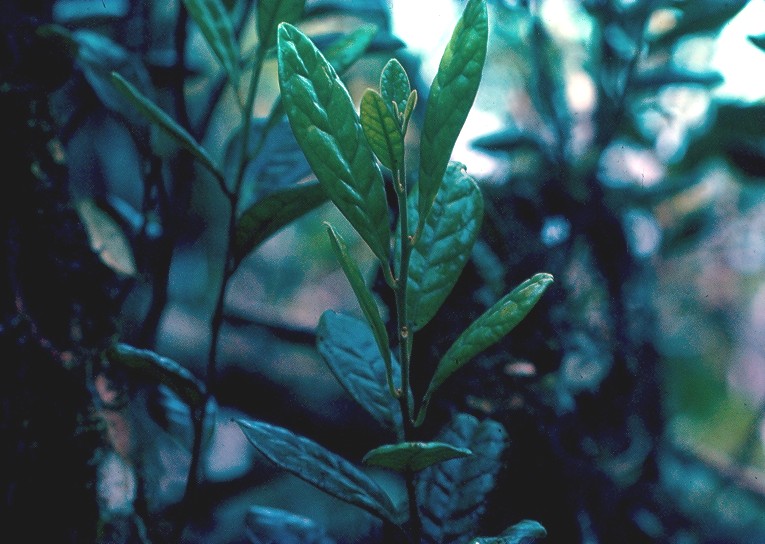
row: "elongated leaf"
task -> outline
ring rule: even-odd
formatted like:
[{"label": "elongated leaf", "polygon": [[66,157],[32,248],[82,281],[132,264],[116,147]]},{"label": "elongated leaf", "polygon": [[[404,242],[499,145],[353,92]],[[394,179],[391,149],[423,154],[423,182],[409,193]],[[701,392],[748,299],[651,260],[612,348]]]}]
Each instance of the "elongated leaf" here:
[{"label": "elongated leaf", "polygon": [[346,71],[367,52],[379,30],[378,26],[371,24],[365,24],[360,26],[350,33],[335,40],[322,50],[322,53],[330,63],[337,73],[341,74]]},{"label": "elongated leaf", "polygon": [[220,179],[222,175],[207,152],[192,136],[161,109],[115,71],[111,77],[116,88],[132,102],[141,113],[194,155],[203,165]]},{"label": "elongated leaf", "polygon": [[364,315],[372,331],[380,353],[385,363],[386,371],[386,379],[392,395],[395,391],[393,380],[392,362],[387,331],[380,315],[378,307],[371,292],[367,286],[356,263],[348,253],[346,243],[330,224],[325,223],[333,249],[354,292]]},{"label": "elongated leaf", "polygon": [[[322,314],[317,329],[317,349],[337,379],[353,399],[384,427],[393,430],[400,437],[403,432],[402,418],[398,401],[391,394],[386,384],[388,375],[386,365],[372,331],[367,324],[353,317],[328,310]],[[390,353],[393,383],[399,384],[401,380],[401,372],[399,363]]]},{"label": "elongated leaf", "polygon": [[312,519],[301,516],[285,510],[260,506],[253,506],[248,511],[245,519],[248,535],[252,544],[265,544],[269,543],[288,544],[334,544],[334,540],[329,537],[324,529]]},{"label": "elongated leaf", "polygon": [[185,402],[194,407],[201,406],[205,396],[205,386],[189,371],[176,362],[149,350],[139,349],[123,343],[118,343],[109,348],[106,353],[107,358],[114,363],[120,364],[129,369],[136,371],[156,380],[171,389]]},{"label": "elongated leaf", "polygon": [[381,446],[370,451],[362,458],[365,464],[383,467],[398,471],[419,471],[437,463],[456,458],[469,456],[473,453],[469,449],[457,447],[441,442],[404,442],[400,443]]},{"label": "elongated leaf", "polygon": [[381,75],[380,88],[380,92],[383,100],[386,106],[392,113],[396,113],[402,116],[405,111],[411,90],[410,82],[405,70],[398,60],[392,58],[384,67]]},{"label": "elongated leaf", "polygon": [[541,524],[532,520],[524,520],[506,529],[499,537],[482,537],[471,541],[471,544],[534,544],[538,539],[547,537],[547,532]]},{"label": "elongated leaf", "polygon": [[485,511],[485,497],[493,488],[501,466],[501,457],[507,445],[507,435],[502,425],[492,420],[479,421],[471,415],[457,414],[450,423],[439,435],[437,440],[459,448],[466,448],[472,451],[472,455],[443,462],[429,467],[421,472],[417,484],[416,490],[422,516],[423,542],[437,544],[463,544],[471,536],[475,534],[478,522]]},{"label": "elongated leaf", "polygon": [[630,91],[643,91],[654,92],[658,89],[666,86],[677,85],[713,87],[722,84],[724,79],[720,73],[713,71],[697,72],[673,68],[665,67],[643,72],[635,75],[630,83]]},{"label": "elongated leaf", "polygon": [[362,128],[350,97],[333,68],[307,37],[294,27],[283,22],[279,27],[278,46],[279,80],[285,108],[295,136],[314,172],[332,200],[353,226],[383,264],[387,264],[389,252],[389,224],[387,203],[385,197],[382,176],[364,136]]},{"label": "elongated leaf", "polygon": [[419,201],[418,206],[421,224],[425,220],[437,193],[448,164],[453,148],[475,98],[480,81],[486,54],[488,33],[487,10],[485,0],[469,0],[464,12],[454,31],[441,60],[438,72],[431,86],[427,102],[420,149],[419,186]]},{"label": "elongated leaf", "polygon": [[361,122],[366,138],[372,150],[383,165],[395,172],[400,168],[403,159],[404,149],[403,137],[398,120],[386,105],[382,97],[376,92],[370,89],[363,95],[360,108]]},{"label": "elongated leaf", "polygon": [[[446,171],[441,189],[437,195],[419,238],[411,254],[407,292],[407,310],[411,325],[415,331],[420,329],[432,319],[454,286],[469,258],[480,228],[483,216],[483,198],[479,188],[460,163],[452,162]],[[412,213],[412,222],[418,221],[416,213]]]},{"label": "elongated leaf", "polygon": [[327,195],[319,183],[314,181],[310,181],[277,191],[258,201],[245,211],[237,221],[234,238],[234,257],[236,262],[240,262],[243,258],[281,228],[327,201]]},{"label": "elongated leaf", "polygon": [[349,462],[306,437],[299,436],[284,428],[257,421],[239,419],[237,422],[252,445],[274,464],[331,495],[339,499],[359,507],[374,515],[397,524],[401,522],[401,517],[388,496],[379,485]]},{"label": "elongated leaf", "polygon": [[132,248],[126,234],[120,225],[107,211],[103,209],[92,199],[84,199],[76,203],[76,208],[88,236],[90,247],[99,257],[101,261],[114,271],[125,276],[135,276],[138,272]]},{"label": "elongated leaf", "polygon": [[279,23],[283,22],[294,23],[300,18],[303,12],[305,4],[305,0],[259,0],[258,4],[257,23],[258,35],[261,46],[267,49],[275,45],[277,41],[277,31]]},{"label": "elongated leaf", "polygon": [[234,85],[238,84],[239,72],[239,51],[232,22],[228,13],[220,0],[183,0],[189,14],[198,26],[208,45],[221,64],[228,75],[230,80]]},{"label": "elongated leaf", "polygon": [[442,357],[426,392],[417,420],[418,425],[422,423],[430,399],[434,393],[446,379],[472,359],[476,355],[498,341],[513,329],[531,310],[554,279],[548,273],[539,273],[522,283],[485,312],[462,333]]}]

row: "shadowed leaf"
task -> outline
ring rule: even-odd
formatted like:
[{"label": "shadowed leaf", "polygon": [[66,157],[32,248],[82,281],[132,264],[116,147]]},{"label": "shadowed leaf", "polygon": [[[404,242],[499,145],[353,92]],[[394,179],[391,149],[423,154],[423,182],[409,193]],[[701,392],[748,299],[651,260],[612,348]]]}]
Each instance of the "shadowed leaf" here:
[{"label": "shadowed leaf", "polygon": [[432,465],[455,458],[468,456],[472,454],[470,450],[439,442],[405,442],[401,443],[381,446],[370,451],[362,458],[365,464],[383,467],[398,471],[419,471]]}]

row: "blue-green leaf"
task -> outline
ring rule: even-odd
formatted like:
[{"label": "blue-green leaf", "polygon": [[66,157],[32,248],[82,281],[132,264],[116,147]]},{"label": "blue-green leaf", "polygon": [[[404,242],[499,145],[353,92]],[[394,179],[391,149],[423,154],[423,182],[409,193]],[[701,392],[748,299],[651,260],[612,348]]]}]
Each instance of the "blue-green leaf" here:
[{"label": "blue-green leaf", "polygon": [[447,167],[454,146],[476,96],[486,55],[488,31],[486,0],[469,0],[442,57],[437,74],[431,86],[427,102],[420,146],[419,189],[419,204],[420,226],[424,222],[437,193]]},{"label": "blue-green leaf", "polygon": [[388,211],[382,176],[364,136],[360,122],[349,94],[332,67],[311,41],[296,28],[286,23],[281,23],[278,34],[278,56],[280,88],[286,111],[296,138],[314,172],[335,204],[384,265],[388,262],[390,240]]},{"label": "blue-green leaf", "polygon": [[339,499],[359,507],[372,514],[398,525],[402,520],[390,498],[378,484],[349,462],[308,438],[297,435],[287,429],[258,421],[238,419],[237,422],[251,444],[274,464],[331,495]]},{"label": "blue-green leaf", "polygon": [[448,377],[461,368],[475,356],[498,341],[513,329],[532,309],[553,280],[552,275],[545,273],[539,273],[522,283],[485,312],[462,333],[442,357],[432,378],[424,397],[417,420],[418,425],[422,423],[429,401],[433,394]]},{"label": "blue-green leaf", "polygon": [[762,51],[765,51],[765,34],[761,34],[759,35],[752,35],[748,36],[748,40]]},{"label": "blue-green leaf", "polygon": [[188,150],[209,170],[220,180],[223,176],[208,153],[192,136],[160,108],[120,75],[113,71],[111,78],[114,85],[143,115],[174,139],[177,143]]},{"label": "blue-green leaf", "polygon": [[466,414],[457,414],[438,436],[437,440],[455,447],[468,449],[474,453],[469,456],[450,460],[430,466],[421,472],[415,488],[422,515],[423,541],[430,543],[454,543],[465,542],[474,535],[481,517],[485,511],[486,496],[493,488],[502,464],[502,455],[507,446],[507,434],[500,423],[488,419],[480,422],[473,416]]},{"label": "blue-green leaf", "polygon": [[257,29],[261,47],[267,49],[275,45],[277,40],[277,31],[279,23],[284,22],[293,23],[297,22],[303,12],[305,4],[305,0],[259,0],[257,8]]},{"label": "blue-green leaf", "polygon": [[541,524],[532,520],[524,520],[505,530],[500,536],[494,537],[482,537],[472,540],[470,544],[533,544],[539,539],[547,537],[547,532]]},{"label": "blue-green leaf", "polygon": [[239,51],[232,22],[228,13],[220,0],[183,0],[190,15],[200,29],[208,45],[221,64],[228,75],[229,79],[234,85],[238,84],[239,74]]},{"label": "blue-green leaf", "polygon": [[176,362],[149,350],[141,349],[122,343],[118,343],[109,348],[105,353],[108,360],[149,377],[166,386],[176,393],[183,401],[193,407],[201,406],[205,397],[205,386],[188,370]]},{"label": "blue-green leaf", "polygon": [[[454,286],[469,258],[480,228],[483,216],[483,199],[479,188],[460,163],[452,162],[446,171],[443,183],[411,254],[407,292],[407,311],[413,330],[419,330],[432,319]],[[417,222],[417,214],[413,210],[411,222]]]},{"label": "blue-green leaf", "polygon": [[[317,329],[317,349],[337,379],[352,398],[377,421],[384,427],[394,431],[398,437],[403,435],[402,417],[399,403],[386,386],[388,371],[373,333],[367,323],[353,317],[328,310],[321,316]],[[401,381],[401,372],[399,363],[390,353],[392,381],[398,385]]]},{"label": "blue-green leaf", "polygon": [[383,445],[368,452],[363,459],[364,464],[377,466],[402,472],[407,471],[419,471],[432,465],[455,458],[468,456],[473,453],[468,449],[454,446],[440,442],[404,442],[396,444]]},{"label": "blue-green leaf", "polygon": [[279,190],[261,199],[244,211],[237,221],[233,240],[234,258],[237,263],[245,257],[273,234],[286,225],[322,204],[328,200],[326,193],[319,183],[315,181],[309,181],[284,189]]},{"label": "blue-green leaf", "polygon": [[332,247],[355,294],[366,320],[372,331],[386,367],[387,381],[391,394],[395,394],[395,388],[393,380],[392,362],[387,331],[380,315],[378,307],[371,292],[367,286],[357,265],[348,252],[346,243],[330,224],[325,223]]},{"label": "blue-green leaf", "polygon": [[386,105],[382,97],[375,90],[368,89],[363,96],[360,107],[360,117],[365,136],[373,152],[384,166],[395,172],[402,166],[404,147],[403,137],[399,123],[393,112]]},{"label": "blue-green leaf", "polygon": [[322,53],[338,74],[342,74],[346,71],[367,52],[379,30],[378,26],[371,24],[363,24],[350,33],[335,40],[322,50]]},{"label": "blue-green leaf", "polygon": [[398,60],[392,58],[384,67],[381,75],[380,86],[380,93],[385,105],[391,112],[400,115],[404,114],[411,91],[410,82],[405,70]]}]

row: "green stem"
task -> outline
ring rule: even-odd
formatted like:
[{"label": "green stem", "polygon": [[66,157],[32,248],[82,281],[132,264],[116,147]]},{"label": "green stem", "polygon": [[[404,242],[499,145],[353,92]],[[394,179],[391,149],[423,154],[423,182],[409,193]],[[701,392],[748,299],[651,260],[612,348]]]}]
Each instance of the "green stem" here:
[{"label": "green stem", "polygon": [[253,70],[249,86],[243,114],[243,120],[241,144],[239,162],[235,179],[235,184],[233,190],[233,194],[238,197],[244,177],[244,171],[250,157],[248,152],[250,135],[253,117],[253,109],[258,86],[265,58],[265,51],[262,47],[258,46],[255,53],[255,58]]},{"label": "green stem", "polygon": [[[400,266],[394,287],[397,318],[397,328],[402,378],[400,401],[404,430],[404,438],[407,442],[412,439],[413,429],[410,405],[410,361],[412,334],[409,325],[407,313],[407,291],[409,263],[413,245],[409,232],[406,178],[403,168],[397,168],[393,173],[393,180],[398,202],[399,211],[400,243]],[[421,522],[416,497],[414,481],[414,474],[411,470],[404,473],[406,484],[410,516],[409,521],[410,535],[412,542],[419,543],[421,539]]]}]

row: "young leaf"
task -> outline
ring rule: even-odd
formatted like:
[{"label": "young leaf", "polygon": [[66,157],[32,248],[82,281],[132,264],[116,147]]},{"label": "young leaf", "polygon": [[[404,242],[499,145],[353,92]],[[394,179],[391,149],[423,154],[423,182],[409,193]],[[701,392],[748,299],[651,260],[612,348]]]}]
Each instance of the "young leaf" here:
[{"label": "young leaf", "polygon": [[437,74],[431,86],[427,102],[420,147],[419,188],[419,198],[418,207],[421,227],[435,198],[448,164],[453,148],[475,98],[480,81],[486,54],[488,31],[486,0],[469,0],[461,18],[455,28],[450,41],[442,57]]},{"label": "young leaf", "polygon": [[389,497],[379,485],[349,462],[306,437],[299,436],[284,428],[257,421],[239,419],[237,422],[251,444],[274,464],[331,495],[339,499],[359,507],[372,514],[398,525],[402,520]]},{"label": "young leaf", "polygon": [[[385,384],[388,379],[388,372],[372,331],[366,323],[353,317],[327,310],[322,314],[317,329],[317,349],[337,379],[353,399],[384,427],[393,430],[398,437],[403,435],[403,425],[399,403],[389,391]],[[394,357],[390,356],[392,369],[391,373],[394,383],[400,383],[401,379],[400,365]]]},{"label": "young leaf", "polygon": [[548,273],[539,273],[522,283],[485,312],[462,333],[442,357],[427,389],[417,420],[418,425],[422,423],[430,399],[434,393],[446,379],[472,359],[476,355],[495,343],[511,331],[531,310],[554,279]]},{"label": "young leaf", "polygon": [[277,40],[277,30],[280,22],[295,23],[301,16],[303,12],[305,4],[305,0],[259,0],[257,8],[257,29],[261,47],[268,49],[274,46]]},{"label": "young leaf", "polygon": [[222,175],[205,149],[184,129],[179,125],[160,108],[117,73],[113,72],[111,78],[116,88],[132,102],[141,113],[194,155],[203,165],[219,179],[222,179]]},{"label": "young leaf", "polygon": [[505,530],[500,536],[494,537],[482,537],[471,541],[471,544],[533,544],[539,539],[547,537],[547,532],[541,524],[532,520],[524,520]]},{"label": "young leaf", "polygon": [[135,276],[138,272],[132,248],[124,231],[119,224],[108,212],[103,209],[92,199],[83,199],[76,203],[76,209],[87,234],[90,246],[104,264],[119,274],[127,276]]},{"label": "young leaf", "polygon": [[143,374],[155,380],[171,389],[185,402],[194,407],[202,406],[205,395],[205,386],[189,371],[176,362],[149,350],[139,349],[123,343],[118,343],[109,348],[106,352],[107,359],[114,363],[120,364],[129,369]]},{"label": "young leaf", "polygon": [[456,458],[469,456],[473,453],[469,449],[457,447],[441,442],[404,442],[400,443],[381,446],[370,451],[363,458],[364,464],[387,468],[398,471],[419,471],[437,463]]},{"label": "young leaf", "polygon": [[384,166],[395,172],[400,168],[404,151],[404,145],[402,133],[398,121],[391,110],[386,105],[382,97],[375,91],[368,89],[363,96],[360,107],[361,124],[368,142],[374,153]]},{"label": "young leaf", "polygon": [[261,199],[247,209],[237,221],[234,237],[234,259],[238,263],[263,242],[280,229],[296,219],[327,201],[327,195],[319,183],[315,181],[309,181],[285,189],[279,190]]},{"label": "young leaf", "polygon": [[[393,113],[404,114],[411,91],[410,82],[405,70],[398,60],[392,58],[384,67],[381,75],[380,88],[381,95],[385,105]],[[394,109],[393,104],[395,104],[395,111]]]},{"label": "young leaf", "polygon": [[[483,199],[479,188],[460,163],[452,162],[446,171],[442,187],[438,194],[411,255],[407,293],[407,309],[413,330],[419,330],[431,320],[453,288],[469,257],[481,225],[483,214]],[[417,221],[417,215],[413,212],[411,221]]]},{"label": "young leaf", "polygon": [[232,23],[228,13],[220,0],[183,0],[189,14],[198,26],[207,43],[221,64],[228,75],[229,79],[234,85],[238,84],[239,72],[239,52]]},{"label": "young leaf", "polygon": [[367,286],[356,263],[349,254],[345,242],[329,223],[325,223],[332,247],[355,294],[366,320],[372,331],[380,353],[385,363],[387,381],[391,394],[395,396],[395,387],[393,379],[392,363],[388,336],[377,305],[370,290]]},{"label": "young leaf", "polygon": [[404,136],[406,135],[410,119],[414,109],[417,103],[418,95],[416,90],[412,90],[407,100],[405,108],[403,115],[402,124],[402,132]]},{"label": "young leaf", "polygon": [[383,264],[387,266],[389,251],[389,227],[388,210],[381,173],[368,146],[351,98],[332,67],[309,39],[293,26],[282,22],[278,32],[278,51],[279,81],[286,112],[297,140],[314,172],[332,200],[353,226]]},{"label": "young leaf", "polygon": [[485,497],[493,488],[501,466],[501,457],[507,445],[507,435],[502,425],[492,420],[479,421],[471,415],[457,414],[447,427],[438,435],[438,440],[458,448],[466,448],[474,452],[470,456],[451,460],[431,466],[420,473],[416,489],[422,515],[422,524],[425,537],[424,542],[432,543],[455,544],[466,542],[469,537],[475,534],[476,527],[485,510]]}]

